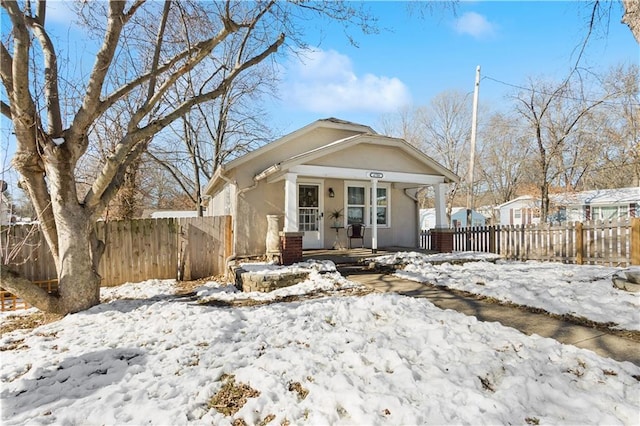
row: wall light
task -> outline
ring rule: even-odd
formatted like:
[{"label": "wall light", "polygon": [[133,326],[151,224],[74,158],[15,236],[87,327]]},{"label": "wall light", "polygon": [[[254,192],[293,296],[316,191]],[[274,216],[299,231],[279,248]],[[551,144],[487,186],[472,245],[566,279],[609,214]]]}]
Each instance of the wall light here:
[{"label": "wall light", "polygon": [[328,190],[328,193],[330,198],[334,198],[335,197],[335,193],[333,189],[333,188],[330,187]]}]

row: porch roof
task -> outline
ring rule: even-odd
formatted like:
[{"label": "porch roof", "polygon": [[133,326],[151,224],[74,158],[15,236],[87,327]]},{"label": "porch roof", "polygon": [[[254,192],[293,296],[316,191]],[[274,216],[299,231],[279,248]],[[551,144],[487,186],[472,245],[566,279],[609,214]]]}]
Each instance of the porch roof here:
[{"label": "porch roof", "polygon": [[[288,158],[271,166],[257,174],[254,178],[257,182],[266,178],[268,182],[275,182],[283,179],[285,174],[289,172],[321,177],[331,177],[345,179],[358,179],[367,180],[371,178],[370,173],[379,171],[385,176],[382,180],[394,182],[412,183],[422,185],[441,183],[459,182],[459,177],[433,159],[402,139],[368,133],[364,133],[345,138]],[[363,143],[369,143],[381,146],[397,148],[422,163],[425,167],[438,173],[408,173],[400,171],[390,170],[388,166],[383,166],[384,159],[381,163],[381,168],[377,170],[310,165],[309,163],[320,158]]]}]

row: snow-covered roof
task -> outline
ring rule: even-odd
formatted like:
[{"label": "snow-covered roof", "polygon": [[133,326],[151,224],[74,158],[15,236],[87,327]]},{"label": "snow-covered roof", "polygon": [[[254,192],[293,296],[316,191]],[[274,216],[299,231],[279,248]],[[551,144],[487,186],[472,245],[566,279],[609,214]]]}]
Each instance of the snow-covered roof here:
[{"label": "snow-covered roof", "polygon": [[580,192],[555,194],[549,196],[552,203],[560,205],[587,205],[640,203],[640,187],[630,187],[626,188],[606,189],[584,191]]}]

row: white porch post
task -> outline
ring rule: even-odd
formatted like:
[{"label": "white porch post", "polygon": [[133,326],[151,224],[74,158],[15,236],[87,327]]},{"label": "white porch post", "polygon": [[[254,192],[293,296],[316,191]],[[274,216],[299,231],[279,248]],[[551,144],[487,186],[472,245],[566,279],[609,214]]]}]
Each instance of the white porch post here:
[{"label": "white porch post", "polygon": [[285,176],[285,190],[284,223],[284,232],[298,232],[297,202],[297,175],[294,173],[287,173]]},{"label": "white porch post", "polygon": [[371,179],[372,198],[371,202],[372,208],[372,219],[371,217],[372,225],[372,252],[375,253],[377,252],[377,239],[378,233],[377,218],[377,189],[378,179]]},{"label": "white porch post", "polygon": [[448,184],[444,183],[434,185],[435,195],[435,211],[436,221],[435,228],[438,229],[448,228],[446,216],[446,197],[448,190]]}]

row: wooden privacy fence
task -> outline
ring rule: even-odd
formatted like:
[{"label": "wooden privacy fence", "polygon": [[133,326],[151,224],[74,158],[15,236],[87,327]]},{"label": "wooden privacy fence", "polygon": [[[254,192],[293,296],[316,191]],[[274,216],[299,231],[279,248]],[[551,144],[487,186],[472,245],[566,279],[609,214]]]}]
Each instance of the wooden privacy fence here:
[{"label": "wooden privacy fence", "polygon": [[[615,266],[640,265],[640,218],[629,218],[610,221],[601,221],[579,222],[556,225],[543,224],[531,225],[488,226],[452,229],[454,251],[475,251],[496,253],[510,260],[538,260],[580,264],[597,264]],[[421,231],[421,248],[432,249],[430,231]]]},{"label": "wooden privacy fence", "polygon": [[[222,274],[225,270],[225,261],[231,251],[231,216],[217,216],[216,217],[145,219],[121,221],[97,222],[96,227],[97,236],[105,242],[105,251],[101,260],[99,270],[103,286],[113,286],[128,282],[135,282],[151,279],[165,279],[174,278],[189,280]],[[37,224],[35,225],[15,225],[2,227],[0,234],[0,254],[9,267],[23,277],[35,282],[53,280],[57,278],[56,269],[50,252]]]}]

